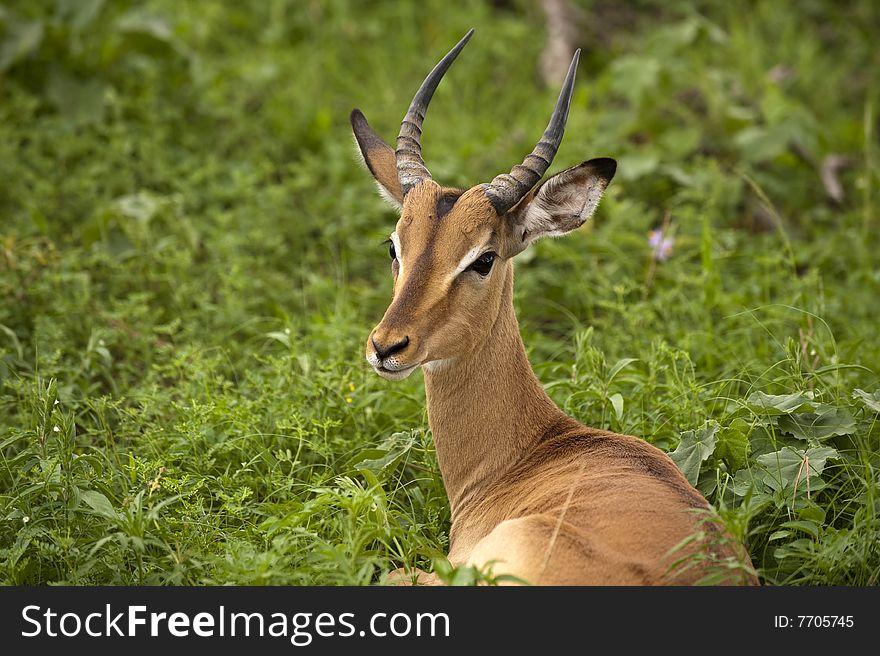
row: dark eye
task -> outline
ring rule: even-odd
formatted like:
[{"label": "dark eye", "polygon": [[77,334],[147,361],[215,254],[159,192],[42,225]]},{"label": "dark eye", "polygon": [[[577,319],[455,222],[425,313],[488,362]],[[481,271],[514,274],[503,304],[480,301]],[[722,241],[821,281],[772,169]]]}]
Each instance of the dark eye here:
[{"label": "dark eye", "polygon": [[490,251],[482,255],[470,265],[469,269],[474,271],[482,276],[486,276],[490,271],[497,255],[495,252]]},{"label": "dark eye", "polygon": [[393,242],[391,242],[389,248],[389,253],[390,257],[392,260],[396,259],[396,253],[395,248]]}]

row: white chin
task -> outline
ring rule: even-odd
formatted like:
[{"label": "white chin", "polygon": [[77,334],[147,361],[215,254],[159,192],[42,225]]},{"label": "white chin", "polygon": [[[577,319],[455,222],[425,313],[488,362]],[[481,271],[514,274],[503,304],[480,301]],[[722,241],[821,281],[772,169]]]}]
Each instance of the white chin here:
[{"label": "white chin", "polygon": [[420,365],[415,365],[401,370],[395,371],[385,369],[375,368],[375,371],[382,377],[388,380],[397,381],[402,380],[409,376]]}]

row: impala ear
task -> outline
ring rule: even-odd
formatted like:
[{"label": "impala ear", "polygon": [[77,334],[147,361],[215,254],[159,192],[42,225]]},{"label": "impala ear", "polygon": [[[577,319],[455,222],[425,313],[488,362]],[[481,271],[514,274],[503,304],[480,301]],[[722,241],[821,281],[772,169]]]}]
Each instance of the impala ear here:
[{"label": "impala ear", "polygon": [[515,206],[506,215],[509,232],[507,241],[508,257],[515,255],[539,238],[561,236],[581,226],[594,212],[604,192],[616,172],[616,161],[608,158],[596,158],[565,170],[553,176],[532,190]]},{"label": "impala ear", "polygon": [[398,209],[403,205],[403,195],[398,177],[395,151],[372,130],[362,112],[358,108],[351,111],[350,120],[359,151],[365,163],[378,185],[380,193],[385,200]]}]

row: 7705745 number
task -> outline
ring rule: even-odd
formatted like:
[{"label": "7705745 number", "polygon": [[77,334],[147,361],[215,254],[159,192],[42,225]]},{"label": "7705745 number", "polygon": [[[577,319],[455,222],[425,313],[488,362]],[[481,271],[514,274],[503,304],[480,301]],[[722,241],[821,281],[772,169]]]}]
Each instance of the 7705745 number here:
[{"label": "7705745 number", "polygon": [[774,618],[774,628],[851,628],[855,625],[853,616],[821,615],[798,615],[794,616],[776,615]]}]

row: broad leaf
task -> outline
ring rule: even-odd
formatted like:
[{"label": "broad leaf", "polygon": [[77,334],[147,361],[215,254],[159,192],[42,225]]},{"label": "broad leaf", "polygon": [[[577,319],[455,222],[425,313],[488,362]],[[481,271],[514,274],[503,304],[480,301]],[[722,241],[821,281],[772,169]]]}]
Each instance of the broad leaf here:
[{"label": "broad leaf", "polygon": [[659,154],[651,152],[644,152],[640,151],[633,154],[621,155],[619,159],[621,174],[626,180],[635,180],[655,172],[659,167],[661,160]]},{"label": "broad leaf", "polygon": [[782,527],[786,529],[792,529],[806,533],[815,539],[818,539],[819,533],[819,527],[816,522],[809,520],[793,520],[783,523]]},{"label": "broad leaf", "polygon": [[877,390],[872,394],[860,389],[854,389],[853,398],[860,399],[866,408],[867,409],[876,413],[880,413],[880,389]]},{"label": "broad leaf", "polygon": [[399,432],[392,435],[381,444],[379,449],[370,449],[362,454],[362,459],[354,463],[355,467],[359,470],[365,470],[377,474],[384,469],[394,466],[414,446],[416,439],[412,432]]},{"label": "broad leaf", "polygon": [[611,403],[615,413],[616,418],[620,421],[623,415],[624,404],[624,400],[621,394],[615,393],[608,399]]},{"label": "broad leaf", "polygon": [[786,131],[776,126],[749,126],[738,132],[733,138],[734,143],[739,149],[741,155],[747,162],[761,162],[771,160],[786,152],[789,144],[789,136]]},{"label": "broad leaf", "polygon": [[58,17],[69,22],[72,29],[77,32],[81,31],[91,23],[97,16],[105,4],[105,0],[57,0],[56,5],[56,11]]},{"label": "broad leaf", "polygon": [[746,496],[750,491],[756,495],[760,494],[766,497],[764,491],[766,487],[763,479],[764,473],[755,468],[743,468],[736,472],[734,477],[733,488],[734,494],[741,497]]},{"label": "broad leaf", "polygon": [[669,455],[691,484],[696,485],[699,478],[701,464],[714,453],[719,429],[717,422],[709,421],[702,428],[682,432],[679,446]]},{"label": "broad leaf", "polygon": [[799,413],[780,417],[777,424],[779,429],[800,439],[809,440],[809,439],[820,440],[836,435],[845,435],[852,434],[856,428],[856,422],[850,413],[842,408],[832,408],[822,414],[812,413]]},{"label": "broad leaf", "polygon": [[766,468],[767,472],[764,478],[764,482],[775,490],[793,487],[797,484],[799,488],[806,490],[809,484],[807,479],[819,476],[824,470],[827,460],[833,458],[839,458],[838,452],[834,449],[827,447],[819,447],[811,448],[805,451],[787,446],[776,452],[758,456],[757,462]]},{"label": "broad leaf", "polygon": [[128,33],[138,33],[147,35],[159,41],[169,43],[172,41],[173,36],[171,28],[164,19],[145,10],[138,8],[128,12],[119,18],[116,22],[116,26],[120,31]]},{"label": "broad leaf", "polygon": [[104,117],[104,106],[105,86],[100,80],[93,78],[80,79],[72,76],[58,66],[53,66],[46,82],[46,96],[63,116],[72,124],[84,124],[101,122]]},{"label": "broad leaf", "polygon": [[119,212],[125,217],[146,225],[155,217],[162,208],[162,200],[145,191],[138,191],[137,193],[126,195],[116,199],[115,204]]},{"label": "broad leaf", "polygon": [[718,480],[718,472],[715,470],[709,469],[711,470],[702,471],[695,486],[700,493],[705,497],[708,498],[712,496],[717,488]]},{"label": "broad leaf", "polygon": [[822,507],[815,503],[809,501],[809,504],[799,510],[798,517],[803,520],[809,520],[821,525],[825,524],[826,516],[826,512]]},{"label": "broad leaf", "polygon": [[105,495],[96,491],[91,490],[81,492],[80,496],[83,502],[91,508],[96,514],[112,520],[118,520],[119,516],[115,509]]},{"label": "broad leaf", "polygon": [[617,57],[611,64],[611,77],[612,89],[638,103],[644,93],[649,93],[657,88],[657,79],[661,72],[661,63],[658,59],[651,57],[643,57],[632,55]]},{"label": "broad leaf", "polygon": [[726,461],[729,472],[735,472],[746,465],[750,449],[750,443],[749,438],[750,426],[748,422],[738,418],[733,421],[729,426],[724,427],[720,430],[718,444],[716,450],[716,456]]},{"label": "broad leaf", "polygon": [[769,395],[759,391],[754,393],[749,396],[746,402],[749,408],[757,414],[770,415],[785,415],[800,411],[813,411],[813,403],[811,399],[801,393],[797,393],[785,395]]},{"label": "broad leaf", "polygon": [[0,39],[0,72],[5,71],[37,50],[42,43],[44,31],[43,21],[10,21],[7,25],[5,32]]},{"label": "broad leaf", "polygon": [[610,383],[620,371],[630,364],[634,362],[638,361],[638,358],[623,358],[615,363],[610,370],[606,381],[606,385]]},{"label": "broad leaf", "polygon": [[265,337],[279,342],[285,346],[289,348],[290,346],[290,336],[289,332],[276,331],[273,331],[265,333]]}]

